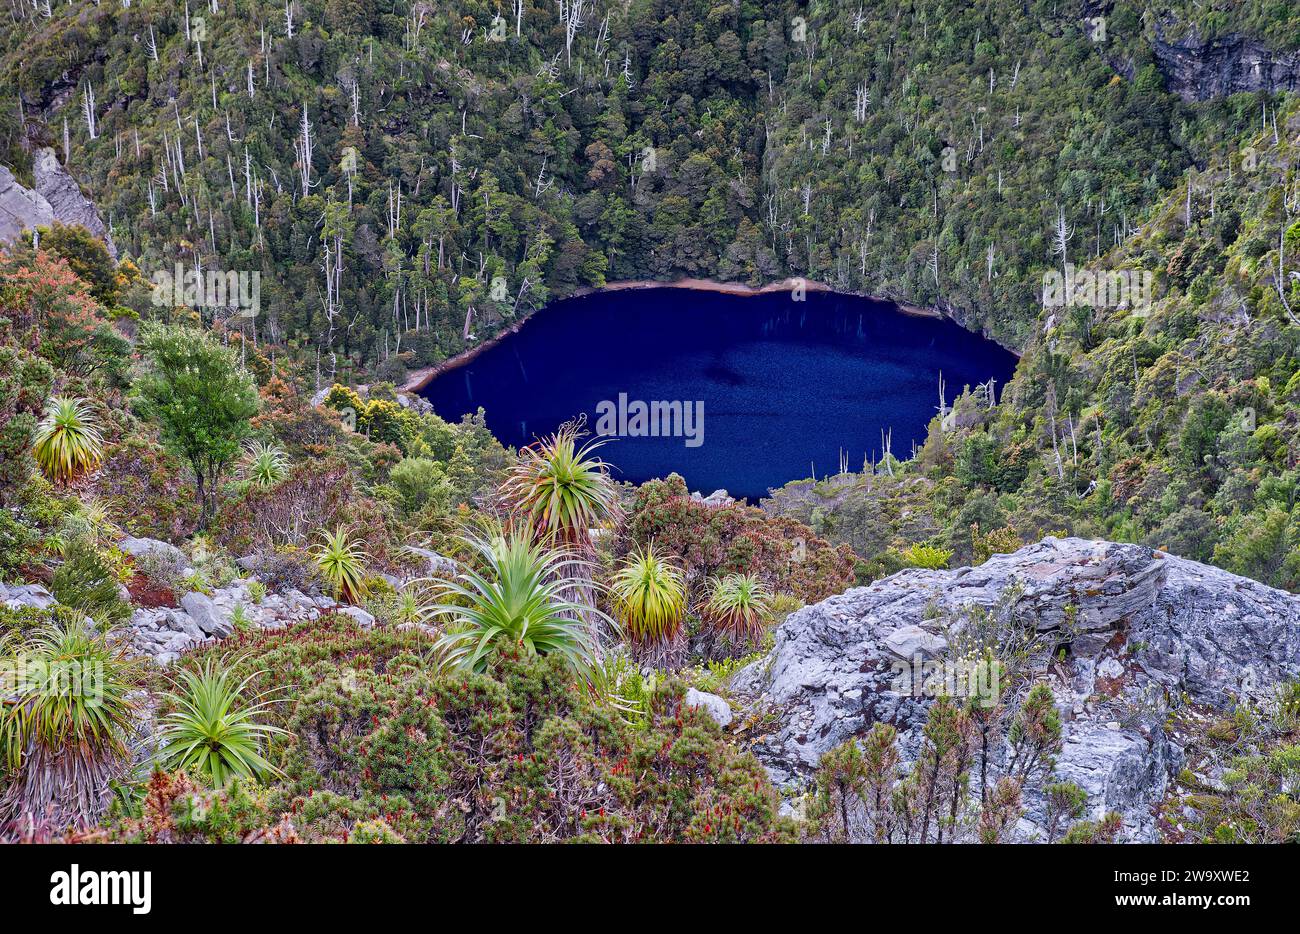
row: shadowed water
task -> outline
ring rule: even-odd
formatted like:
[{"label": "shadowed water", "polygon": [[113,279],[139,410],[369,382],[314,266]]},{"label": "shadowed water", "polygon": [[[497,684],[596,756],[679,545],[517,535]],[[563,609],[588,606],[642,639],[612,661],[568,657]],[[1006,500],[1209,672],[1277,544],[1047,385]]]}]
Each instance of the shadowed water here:
[{"label": "shadowed water", "polygon": [[703,407],[702,430],[689,437],[620,437],[600,449],[619,479],[640,482],[677,471],[693,490],[727,489],[734,495],[756,498],[793,479],[837,473],[843,450],[853,471],[882,454],[881,431],[891,429],[894,456],[907,458],[937,410],[939,375],[944,375],[949,403],[964,387],[994,379],[1000,388],[1013,372],[1015,357],[999,346],[948,321],[905,315],[892,305],[857,297],[814,292],[798,303],[786,291],[750,297],[666,288],[600,293],[558,302],[536,314],[516,333],[464,365],[447,371],[421,391],[442,418],[452,420],[483,407],[489,427],[504,444],[523,446],[583,413],[592,431],[625,393],[628,402],[674,401]]}]

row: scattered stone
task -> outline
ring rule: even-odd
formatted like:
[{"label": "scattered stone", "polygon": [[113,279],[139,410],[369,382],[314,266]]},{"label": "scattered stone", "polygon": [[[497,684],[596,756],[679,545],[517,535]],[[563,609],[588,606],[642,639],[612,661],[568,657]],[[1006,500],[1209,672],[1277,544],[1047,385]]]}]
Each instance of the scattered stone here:
[{"label": "scattered stone", "polygon": [[372,614],[359,607],[351,606],[343,606],[338,609],[338,613],[348,616],[355,620],[362,628],[371,628],[374,626],[376,619]]}]

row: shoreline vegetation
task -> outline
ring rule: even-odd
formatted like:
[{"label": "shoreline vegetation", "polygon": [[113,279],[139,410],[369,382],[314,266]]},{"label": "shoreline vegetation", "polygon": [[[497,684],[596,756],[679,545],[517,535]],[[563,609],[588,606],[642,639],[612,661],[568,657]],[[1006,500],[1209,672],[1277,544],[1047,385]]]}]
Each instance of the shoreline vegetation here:
[{"label": "shoreline vegetation", "polygon": [[[625,280],[610,282],[603,286],[580,288],[555,302],[608,292],[660,289],[680,289],[703,292],[712,292],[743,297],[749,297],[791,290],[797,277],[789,277],[757,287],[738,282],[689,277],[670,281],[642,280]],[[403,392],[418,393],[437,377],[471,362],[480,354],[518,332],[533,315],[556,303],[551,302],[491,337],[437,364],[414,370],[399,388]],[[893,304],[899,312],[908,316],[955,320],[936,309],[869,295],[850,292],[840,292],[821,282],[804,279],[805,291],[842,294]]]}]

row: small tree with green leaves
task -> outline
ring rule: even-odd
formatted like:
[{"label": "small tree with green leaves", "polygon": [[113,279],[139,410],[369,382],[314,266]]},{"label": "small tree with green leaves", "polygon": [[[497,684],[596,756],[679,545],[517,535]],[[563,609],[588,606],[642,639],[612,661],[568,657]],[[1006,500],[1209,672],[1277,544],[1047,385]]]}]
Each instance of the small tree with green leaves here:
[{"label": "small tree with green leaves", "polygon": [[1052,691],[1045,683],[1034,684],[1012,722],[1008,735],[1012,756],[1007,771],[1024,784],[1037,775],[1050,774],[1055,762],[1054,756],[1062,747],[1062,727]]},{"label": "small tree with green leaves", "polygon": [[240,366],[237,355],[210,334],[182,326],[157,326],[146,329],[141,344],[146,370],[136,385],[141,410],[159,423],[164,444],[189,463],[194,475],[200,510],[199,529],[207,528],[215,515],[221,477],[241,452],[241,444],[249,432],[249,421],[258,409],[258,397],[253,378]]},{"label": "small tree with green leaves", "polygon": [[1054,842],[1061,827],[1067,822],[1081,819],[1086,812],[1087,792],[1074,782],[1062,781],[1047,784],[1044,788],[1044,794],[1046,809],[1046,829],[1048,842]]},{"label": "small tree with green leaves", "polygon": [[808,818],[829,843],[852,843],[856,815],[865,801],[868,792],[866,767],[862,751],[855,739],[850,740],[830,750],[822,757],[818,768],[816,790],[808,807]]},{"label": "small tree with green leaves", "polygon": [[893,822],[892,803],[898,780],[900,756],[896,741],[897,737],[896,728],[889,724],[876,722],[863,741],[863,764],[868,831],[875,842],[880,843],[890,842],[893,834]]}]

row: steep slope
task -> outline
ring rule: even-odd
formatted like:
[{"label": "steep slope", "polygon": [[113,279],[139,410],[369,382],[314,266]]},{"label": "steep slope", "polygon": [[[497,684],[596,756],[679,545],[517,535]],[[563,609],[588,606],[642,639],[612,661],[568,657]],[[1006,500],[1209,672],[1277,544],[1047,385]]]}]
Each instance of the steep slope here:
[{"label": "steep slope", "polygon": [[[1071,273],[1077,287],[1041,313],[1039,327],[1027,343],[1016,376],[992,407],[985,392],[968,392],[937,420],[915,463],[878,465],[874,472],[792,484],[776,494],[768,508],[811,523],[820,533],[855,546],[873,576],[902,567],[897,553],[910,542],[927,542],[951,549],[958,563],[1057,531],[1145,543],[1292,590],[1300,588],[1300,363],[1296,341],[1300,336],[1300,214],[1294,170],[1300,126],[1295,111],[1268,112],[1231,156],[1188,174],[1123,245]],[[1136,303],[1096,285],[1114,282],[1147,283]]]}]

